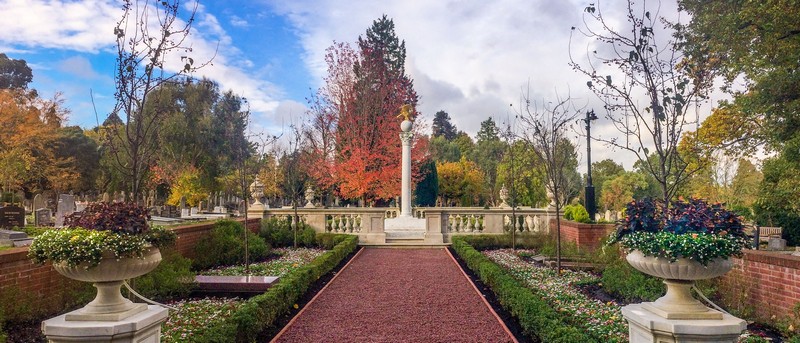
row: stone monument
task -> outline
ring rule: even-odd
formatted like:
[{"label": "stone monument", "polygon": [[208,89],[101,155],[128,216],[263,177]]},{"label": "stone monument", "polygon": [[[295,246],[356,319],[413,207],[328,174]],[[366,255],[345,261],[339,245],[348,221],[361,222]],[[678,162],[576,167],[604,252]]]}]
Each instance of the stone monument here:
[{"label": "stone monument", "polygon": [[506,184],[503,184],[501,189],[499,192],[499,196],[501,200],[501,204],[497,207],[504,208],[510,208],[511,206],[507,203],[508,197],[508,190],[505,185]]},{"label": "stone monument", "polygon": [[307,202],[304,207],[307,208],[315,208],[313,201],[315,196],[315,192],[311,186],[308,186],[305,192],[305,198]]},{"label": "stone monument", "polygon": [[[398,117],[403,119],[400,125],[400,137],[402,144],[401,169],[401,186],[400,213],[397,217],[384,220],[384,242],[388,243],[397,242],[405,242],[423,241],[426,243],[443,243],[443,236],[441,232],[435,233],[430,233],[426,231],[427,226],[425,219],[419,218],[414,218],[411,207],[411,146],[413,135],[412,129],[413,125],[412,117],[415,109],[410,105],[404,105]],[[367,237],[368,240],[381,240],[376,232],[375,237]]]},{"label": "stone monument", "polygon": [[64,220],[65,216],[76,212],[76,205],[74,195],[64,194],[59,195],[59,196],[55,221],[55,227],[63,227]]},{"label": "stone monument", "polygon": [[46,207],[46,202],[42,194],[36,194],[33,199],[33,203],[31,209],[33,211]]}]

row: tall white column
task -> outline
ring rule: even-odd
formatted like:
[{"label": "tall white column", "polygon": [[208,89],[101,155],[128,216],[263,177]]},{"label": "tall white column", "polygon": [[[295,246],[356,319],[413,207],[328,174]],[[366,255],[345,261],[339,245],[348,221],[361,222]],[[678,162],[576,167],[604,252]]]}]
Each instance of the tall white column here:
[{"label": "tall white column", "polygon": [[401,193],[401,211],[400,216],[408,217],[412,217],[411,206],[411,185],[410,181],[411,175],[411,142],[413,134],[411,133],[412,123],[411,121],[406,120],[401,123],[401,129],[400,138],[402,142],[402,170]]}]

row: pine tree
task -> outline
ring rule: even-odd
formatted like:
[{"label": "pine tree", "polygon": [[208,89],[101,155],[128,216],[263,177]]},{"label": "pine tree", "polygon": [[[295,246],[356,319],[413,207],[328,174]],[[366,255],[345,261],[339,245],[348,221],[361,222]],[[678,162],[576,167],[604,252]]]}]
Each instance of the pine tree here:
[{"label": "pine tree", "polygon": [[455,126],[451,123],[451,119],[448,113],[443,110],[439,110],[434,116],[432,127],[432,135],[435,137],[443,137],[448,141],[454,140],[457,136],[457,130]]}]

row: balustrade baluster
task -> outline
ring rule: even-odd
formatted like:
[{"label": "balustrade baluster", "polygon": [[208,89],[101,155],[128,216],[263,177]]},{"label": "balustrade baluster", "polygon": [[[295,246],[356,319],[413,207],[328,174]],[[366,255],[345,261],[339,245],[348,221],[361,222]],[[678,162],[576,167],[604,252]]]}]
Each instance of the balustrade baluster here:
[{"label": "balustrade baluster", "polygon": [[476,228],[475,222],[476,224],[476,219],[474,214],[470,214],[468,217],[469,232],[475,232]]},{"label": "balustrade baluster", "polygon": [[347,231],[345,232],[352,233],[353,231],[353,225],[354,219],[352,214],[349,214],[347,218]]}]

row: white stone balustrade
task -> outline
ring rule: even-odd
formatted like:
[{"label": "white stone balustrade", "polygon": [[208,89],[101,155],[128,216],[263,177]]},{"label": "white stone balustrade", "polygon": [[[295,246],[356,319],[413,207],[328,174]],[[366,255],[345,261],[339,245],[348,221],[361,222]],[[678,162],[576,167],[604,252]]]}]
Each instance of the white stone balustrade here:
[{"label": "white stone balustrade", "polygon": [[[450,207],[421,207],[412,209],[412,217],[425,219],[427,237],[441,237],[442,243],[450,242],[450,238],[455,235],[474,234],[499,234],[508,233],[511,229],[511,208]],[[374,244],[385,244],[384,219],[395,218],[400,214],[399,208],[370,208],[354,207],[344,208],[336,207],[334,208],[298,208],[297,211],[302,221],[311,226],[318,232],[344,233],[358,235],[361,243]],[[554,217],[555,209],[529,208],[522,208],[515,211],[517,217],[516,230],[523,233],[545,233],[549,231],[549,220]],[[288,208],[259,210],[258,215],[264,218],[273,217],[287,218],[294,215],[294,209]]]}]

